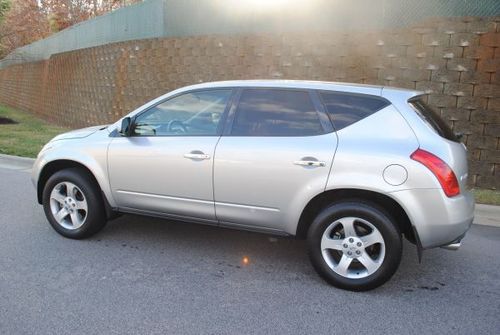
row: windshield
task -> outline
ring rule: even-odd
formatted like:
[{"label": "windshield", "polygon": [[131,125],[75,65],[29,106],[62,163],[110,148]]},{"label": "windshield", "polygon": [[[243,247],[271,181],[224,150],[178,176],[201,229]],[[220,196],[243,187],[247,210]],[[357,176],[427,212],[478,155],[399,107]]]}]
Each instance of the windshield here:
[{"label": "windshield", "polygon": [[443,120],[439,114],[423,101],[421,96],[412,99],[408,101],[408,102],[422,119],[434,130],[442,137],[455,142],[459,142],[459,139],[447,123]]}]

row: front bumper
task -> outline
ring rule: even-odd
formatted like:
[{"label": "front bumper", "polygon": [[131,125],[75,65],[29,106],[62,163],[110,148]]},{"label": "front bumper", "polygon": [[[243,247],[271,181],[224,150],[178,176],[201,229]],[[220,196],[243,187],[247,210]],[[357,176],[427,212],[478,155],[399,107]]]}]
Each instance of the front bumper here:
[{"label": "front bumper", "polygon": [[466,191],[455,197],[448,198],[441,189],[415,189],[395,192],[391,194],[404,208],[417,234],[422,248],[425,249],[449,245],[459,242],[466,234],[473,222],[475,205],[472,193]]},{"label": "front bumper", "polygon": [[36,158],[31,170],[31,178],[30,178],[35,188],[37,188],[38,182],[39,177],[42,165],[44,163],[40,157],[40,153],[37,158]]}]

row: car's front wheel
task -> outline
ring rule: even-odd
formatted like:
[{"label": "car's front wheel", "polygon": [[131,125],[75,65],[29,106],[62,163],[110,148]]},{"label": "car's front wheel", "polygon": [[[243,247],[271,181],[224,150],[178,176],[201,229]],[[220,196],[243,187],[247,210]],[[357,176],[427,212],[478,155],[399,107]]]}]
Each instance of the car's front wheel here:
[{"label": "car's front wheel", "polygon": [[66,237],[76,239],[80,239],[92,236],[103,228],[106,222],[106,217],[102,199],[98,186],[93,180],[84,170],[76,168],[72,168],[59,171],[52,175],[46,183],[43,192],[43,205],[46,216],[52,227],[60,234]]},{"label": "car's front wheel", "polygon": [[401,235],[393,219],[383,210],[375,205],[369,203],[353,201],[347,201],[332,205],[321,211],[311,225],[308,232],[308,250],[312,264],[319,274],[329,283],[339,288],[356,291],[370,290],[383,284],[394,274],[399,265],[402,252],[402,246]]}]

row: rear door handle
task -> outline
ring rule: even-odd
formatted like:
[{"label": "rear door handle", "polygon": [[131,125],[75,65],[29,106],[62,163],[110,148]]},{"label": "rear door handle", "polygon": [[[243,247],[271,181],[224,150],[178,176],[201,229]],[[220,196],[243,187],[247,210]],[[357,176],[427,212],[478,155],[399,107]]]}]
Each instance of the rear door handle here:
[{"label": "rear door handle", "polygon": [[322,167],[326,166],[326,163],[324,161],[310,160],[300,160],[294,162],[295,165],[304,166],[318,167]]},{"label": "rear door handle", "polygon": [[200,151],[192,151],[192,152],[184,154],[184,158],[186,158],[196,160],[206,160],[210,159],[210,155],[204,153]]}]

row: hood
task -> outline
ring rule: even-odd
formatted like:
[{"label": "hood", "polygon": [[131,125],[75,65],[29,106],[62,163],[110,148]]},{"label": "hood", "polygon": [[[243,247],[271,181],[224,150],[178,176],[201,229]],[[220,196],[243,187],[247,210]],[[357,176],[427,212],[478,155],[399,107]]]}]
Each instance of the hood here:
[{"label": "hood", "polygon": [[94,133],[99,130],[101,130],[107,127],[106,125],[99,125],[101,126],[96,126],[79,129],[68,132],[58,135],[51,140],[53,141],[71,139],[75,139],[84,138]]}]

